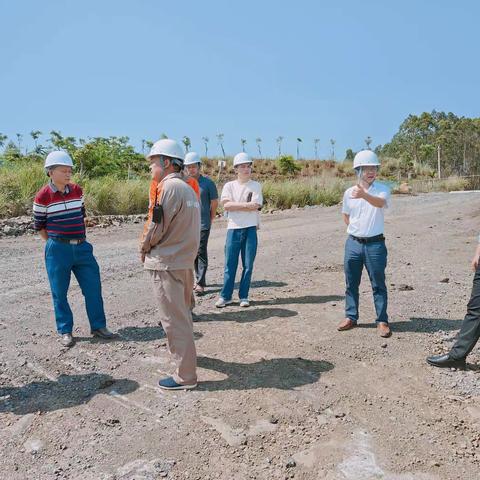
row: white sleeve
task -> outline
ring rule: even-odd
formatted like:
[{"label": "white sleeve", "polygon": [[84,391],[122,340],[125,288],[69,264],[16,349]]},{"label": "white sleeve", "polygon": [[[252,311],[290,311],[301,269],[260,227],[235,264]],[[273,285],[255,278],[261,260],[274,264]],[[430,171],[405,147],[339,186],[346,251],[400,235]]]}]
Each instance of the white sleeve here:
[{"label": "white sleeve", "polygon": [[348,191],[349,190],[345,191],[343,198],[342,209],[342,213],[348,215],[350,215],[351,210],[349,205],[348,202]]},{"label": "white sleeve", "polygon": [[231,189],[231,183],[229,182],[227,183],[226,183],[222,189],[221,197],[220,201],[222,202],[227,201],[233,201]]},{"label": "white sleeve", "polygon": [[391,193],[389,188],[385,188],[384,190],[380,192],[378,196],[381,198],[385,199],[385,204],[384,208],[387,209],[391,206]]},{"label": "white sleeve", "polygon": [[263,205],[263,199],[262,188],[260,184],[258,186],[258,190],[254,191],[253,195],[252,196],[252,201],[257,204],[261,206]]}]

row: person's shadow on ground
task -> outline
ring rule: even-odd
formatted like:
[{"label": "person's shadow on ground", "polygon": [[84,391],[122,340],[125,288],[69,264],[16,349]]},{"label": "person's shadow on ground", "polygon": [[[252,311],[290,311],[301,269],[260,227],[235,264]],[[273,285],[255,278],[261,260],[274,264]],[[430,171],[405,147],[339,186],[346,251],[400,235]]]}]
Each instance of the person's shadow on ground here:
[{"label": "person's shadow on ground", "polygon": [[266,308],[258,309],[230,310],[227,307],[216,313],[194,314],[194,322],[230,321],[234,321],[240,323],[254,322],[268,319],[272,317],[283,317],[281,318],[292,317],[298,315],[298,312],[291,310],[280,308]]},{"label": "person's shadow on ground", "polygon": [[248,363],[226,362],[219,359],[208,357],[198,357],[198,366],[202,368],[216,371],[229,376],[224,380],[200,382],[198,389],[206,391],[233,390],[247,390],[261,388],[272,388],[284,390],[290,390],[307,384],[311,384],[318,381],[322,373],[334,369],[334,364],[325,361],[296,358],[286,358],[264,359],[254,363]]},{"label": "person's shadow on ground", "polygon": [[[392,321],[390,324],[393,332],[406,332],[429,333],[433,333],[439,331],[450,331],[459,330],[462,322],[462,320],[456,320],[437,318],[431,318],[411,317],[409,321]],[[358,328],[376,328],[375,322],[369,322],[371,323],[358,324]]]},{"label": "person's shadow on ground", "polygon": [[48,412],[76,406],[87,403],[97,394],[106,393],[112,390],[120,394],[127,394],[136,390],[139,386],[138,382],[127,379],[115,379],[108,374],[91,373],[78,375],[60,375],[56,381],[49,380],[32,382],[23,386],[15,387],[0,387],[0,413],[11,412],[20,415],[37,412]]},{"label": "person's shadow on ground", "polygon": [[253,301],[251,302],[253,306],[262,305],[273,305],[306,304],[318,304],[330,302],[340,301],[344,300],[345,296],[335,295],[306,295],[308,296],[292,297],[285,297],[268,300]]},{"label": "person's shadow on ground", "polygon": [[[280,281],[260,280],[255,280],[251,282],[250,288],[254,288],[284,287],[289,285],[284,282]],[[205,294],[211,294],[220,292],[224,284],[212,284],[207,286],[205,290]],[[234,288],[237,289],[239,288],[239,284],[240,283],[236,282]]]},{"label": "person's shadow on ground", "polygon": [[[166,336],[165,332],[161,326],[150,326],[140,327],[130,326],[128,327],[124,327],[116,331],[116,337],[110,340],[104,340],[91,337],[75,337],[75,341],[84,341],[92,343],[128,342],[146,342],[164,339]],[[197,340],[202,338],[203,334],[199,332],[194,332],[194,338]]]}]

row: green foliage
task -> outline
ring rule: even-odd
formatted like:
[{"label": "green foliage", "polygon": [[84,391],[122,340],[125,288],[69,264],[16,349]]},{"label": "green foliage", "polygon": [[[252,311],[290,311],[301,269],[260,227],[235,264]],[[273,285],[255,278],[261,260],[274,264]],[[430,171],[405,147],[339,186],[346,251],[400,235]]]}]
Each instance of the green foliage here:
[{"label": "green foliage", "polygon": [[430,113],[424,112],[419,115],[409,115],[403,122],[391,141],[381,148],[380,155],[404,159],[405,164],[415,165],[420,162],[433,168],[437,168],[438,148],[440,148],[441,167],[444,175],[461,174],[480,174],[480,118],[474,118],[458,117],[452,113],[438,112],[434,110]]},{"label": "green foliage", "polygon": [[277,166],[280,174],[285,175],[294,175],[298,173],[302,168],[297,163],[292,156],[288,155],[281,155],[277,161]]},{"label": "green foliage", "polygon": [[119,177],[126,177],[130,171],[138,174],[146,170],[147,166],[144,157],[140,154],[135,152],[134,147],[128,144],[128,137],[111,137],[107,138],[97,137],[76,150],[73,155],[74,160],[79,170],[82,174],[92,178],[107,175],[115,175]]},{"label": "green foliage", "polygon": [[345,160],[352,161],[353,161],[355,156],[355,152],[353,152],[353,150],[349,148],[349,149],[346,150],[345,159]]}]

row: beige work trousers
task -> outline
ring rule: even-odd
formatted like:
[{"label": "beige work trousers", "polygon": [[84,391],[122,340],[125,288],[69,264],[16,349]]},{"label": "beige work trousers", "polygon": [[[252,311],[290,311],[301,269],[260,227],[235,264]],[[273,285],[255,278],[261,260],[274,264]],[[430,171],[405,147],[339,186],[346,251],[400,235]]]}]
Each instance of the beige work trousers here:
[{"label": "beige work trousers", "polygon": [[194,280],[194,275],[193,270],[174,270],[170,271],[150,270],[154,294],[158,305],[160,320],[167,337],[169,351],[177,365],[177,369],[173,377],[177,383],[185,385],[195,384],[197,380],[196,369],[197,361],[193,333],[193,325],[191,312]]}]

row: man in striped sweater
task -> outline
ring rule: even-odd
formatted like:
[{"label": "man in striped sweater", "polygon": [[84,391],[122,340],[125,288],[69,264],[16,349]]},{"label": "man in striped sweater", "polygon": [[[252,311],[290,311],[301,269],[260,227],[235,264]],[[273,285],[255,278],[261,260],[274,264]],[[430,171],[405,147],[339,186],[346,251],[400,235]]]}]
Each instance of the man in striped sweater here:
[{"label": "man in striped sweater", "polygon": [[33,206],[34,220],[34,228],[45,241],[45,262],[53,299],[57,331],[60,336],[60,342],[65,347],[73,347],[73,316],[68,302],[67,295],[72,271],[76,277],[85,298],[86,308],[92,335],[104,339],[111,339],[115,336],[107,329],[102,297],[99,267],[93,254],[93,246],[86,241],[85,214],[82,188],[70,182],[72,173],[73,163],[69,155],[62,151],[53,151],[46,157],[45,170],[51,181],[36,194]]}]

